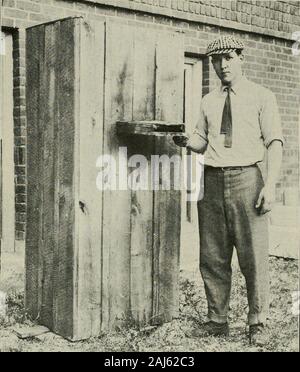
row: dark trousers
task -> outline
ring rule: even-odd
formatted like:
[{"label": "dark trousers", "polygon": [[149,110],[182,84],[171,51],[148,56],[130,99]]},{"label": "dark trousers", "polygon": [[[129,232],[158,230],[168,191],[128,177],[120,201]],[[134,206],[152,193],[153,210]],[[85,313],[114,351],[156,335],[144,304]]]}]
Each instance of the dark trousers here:
[{"label": "dark trousers", "polygon": [[200,238],[200,268],[205,287],[208,304],[208,319],[220,323],[226,322],[229,308],[232,274],[231,264],[234,246],[236,249],[240,267],[246,281],[249,309],[248,321],[250,325],[266,322],[269,308],[268,242],[268,224],[266,215],[260,215],[254,206],[264,185],[260,169],[256,166],[232,170],[225,170],[209,167],[205,168],[204,199],[198,202],[198,207]]}]

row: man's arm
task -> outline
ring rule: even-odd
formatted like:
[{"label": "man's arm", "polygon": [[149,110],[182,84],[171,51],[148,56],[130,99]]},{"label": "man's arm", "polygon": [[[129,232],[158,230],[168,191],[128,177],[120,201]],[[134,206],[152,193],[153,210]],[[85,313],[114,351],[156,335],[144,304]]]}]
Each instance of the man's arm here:
[{"label": "man's arm", "polygon": [[272,142],[268,148],[267,157],[268,155],[268,175],[266,183],[266,185],[275,185],[279,178],[282,164],[283,151],[282,149],[283,145],[281,141],[277,140],[276,140]]},{"label": "man's arm", "polygon": [[187,143],[187,149],[189,149],[197,153],[203,154],[206,150],[208,142],[199,135],[197,134],[193,134]]},{"label": "man's arm", "polygon": [[174,136],[173,139],[176,145],[180,146],[181,147],[185,147],[197,153],[199,153],[203,154],[205,151],[207,147],[207,141],[203,139],[200,135],[199,135],[195,133],[189,138],[186,134],[186,136]]},{"label": "man's arm", "polygon": [[268,171],[266,183],[260,194],[259,198],[257,202],[256,208],[261,210],[261,214],[267,213],[267,212],[271,211],[272,205],[275,200],[275,185],[279,178],[282,162],[282,142],[278,140],[274,140],[269,146],[267,151],[268,163]]},{"label": "man's arm", "polygon": [[186,135],[181,137],[176,136],[172,138],[177,146],[186,147],[194,152],[203,154],[206,150],[208,142],[208,134],[206,116],[204,110],[204,103],[205,97],[201,103],[200,107],[199,118],[195,130],[191,136]]},{"label": "man's arm", "polygon": [[271,205],[275,200],[275,185],[279,177],[282,161],[282,147],[284,142],[284,138],[282,132],[281,121],[277,101],[274,93],[268,90],[264,90],[261,100],[260,122],[262,134],[264,141],[264,143],[268,150],[267,153],[268,159],[268,173],[266,183],[258,199],[257,206],[262,214],[269,212],[271,209]]}]

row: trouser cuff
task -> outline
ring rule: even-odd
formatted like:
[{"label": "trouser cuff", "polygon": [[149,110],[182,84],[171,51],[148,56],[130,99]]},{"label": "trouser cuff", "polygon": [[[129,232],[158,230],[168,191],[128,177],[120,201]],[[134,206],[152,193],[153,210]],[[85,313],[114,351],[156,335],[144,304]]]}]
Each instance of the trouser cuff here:
[{"label": "trouser cuff", "polygon": [[210,311],[209,311],[208,315],[208,319],[211,321],[218,323],[223,324],[228,322],[228,318],[227,315],[219,315],[214,313]]},{"label": "trouser cuff", "polygon": [[266,324],[268,316],[268,314],[266,313],[258,313],[256,314],[249,314],[248,317],[248,322],[251,327],[251,325],[262,324]]}]

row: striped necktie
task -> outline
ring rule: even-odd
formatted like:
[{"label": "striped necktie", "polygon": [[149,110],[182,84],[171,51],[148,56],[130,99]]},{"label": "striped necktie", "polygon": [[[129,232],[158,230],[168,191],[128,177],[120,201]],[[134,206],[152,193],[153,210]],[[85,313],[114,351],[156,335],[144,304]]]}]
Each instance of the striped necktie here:
[{"label": "striped necktie", "polygon": [[223,90],[227,92],[227,96],[225,102],[223,111],[221,129],[221,134],[225,134],[225,144],[224,144],[226,148],[231,148],[232,146],[232,120],[231,103],[230,94],[231,88],[227,87]]}]

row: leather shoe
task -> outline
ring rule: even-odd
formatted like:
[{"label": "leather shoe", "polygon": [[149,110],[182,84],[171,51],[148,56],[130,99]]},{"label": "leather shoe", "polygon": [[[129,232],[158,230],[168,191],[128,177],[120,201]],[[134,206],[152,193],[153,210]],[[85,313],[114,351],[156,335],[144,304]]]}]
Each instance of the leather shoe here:
[{"label": "leather shoe", "polygon": [[192,337],[196,337],[215,336],[215,337],[222,336],[229,336],[229,327],[228,323],[217,323],[212,321],[208,321],[210,322],[205,323],[198,328],[193,330],[191,334]]}]

